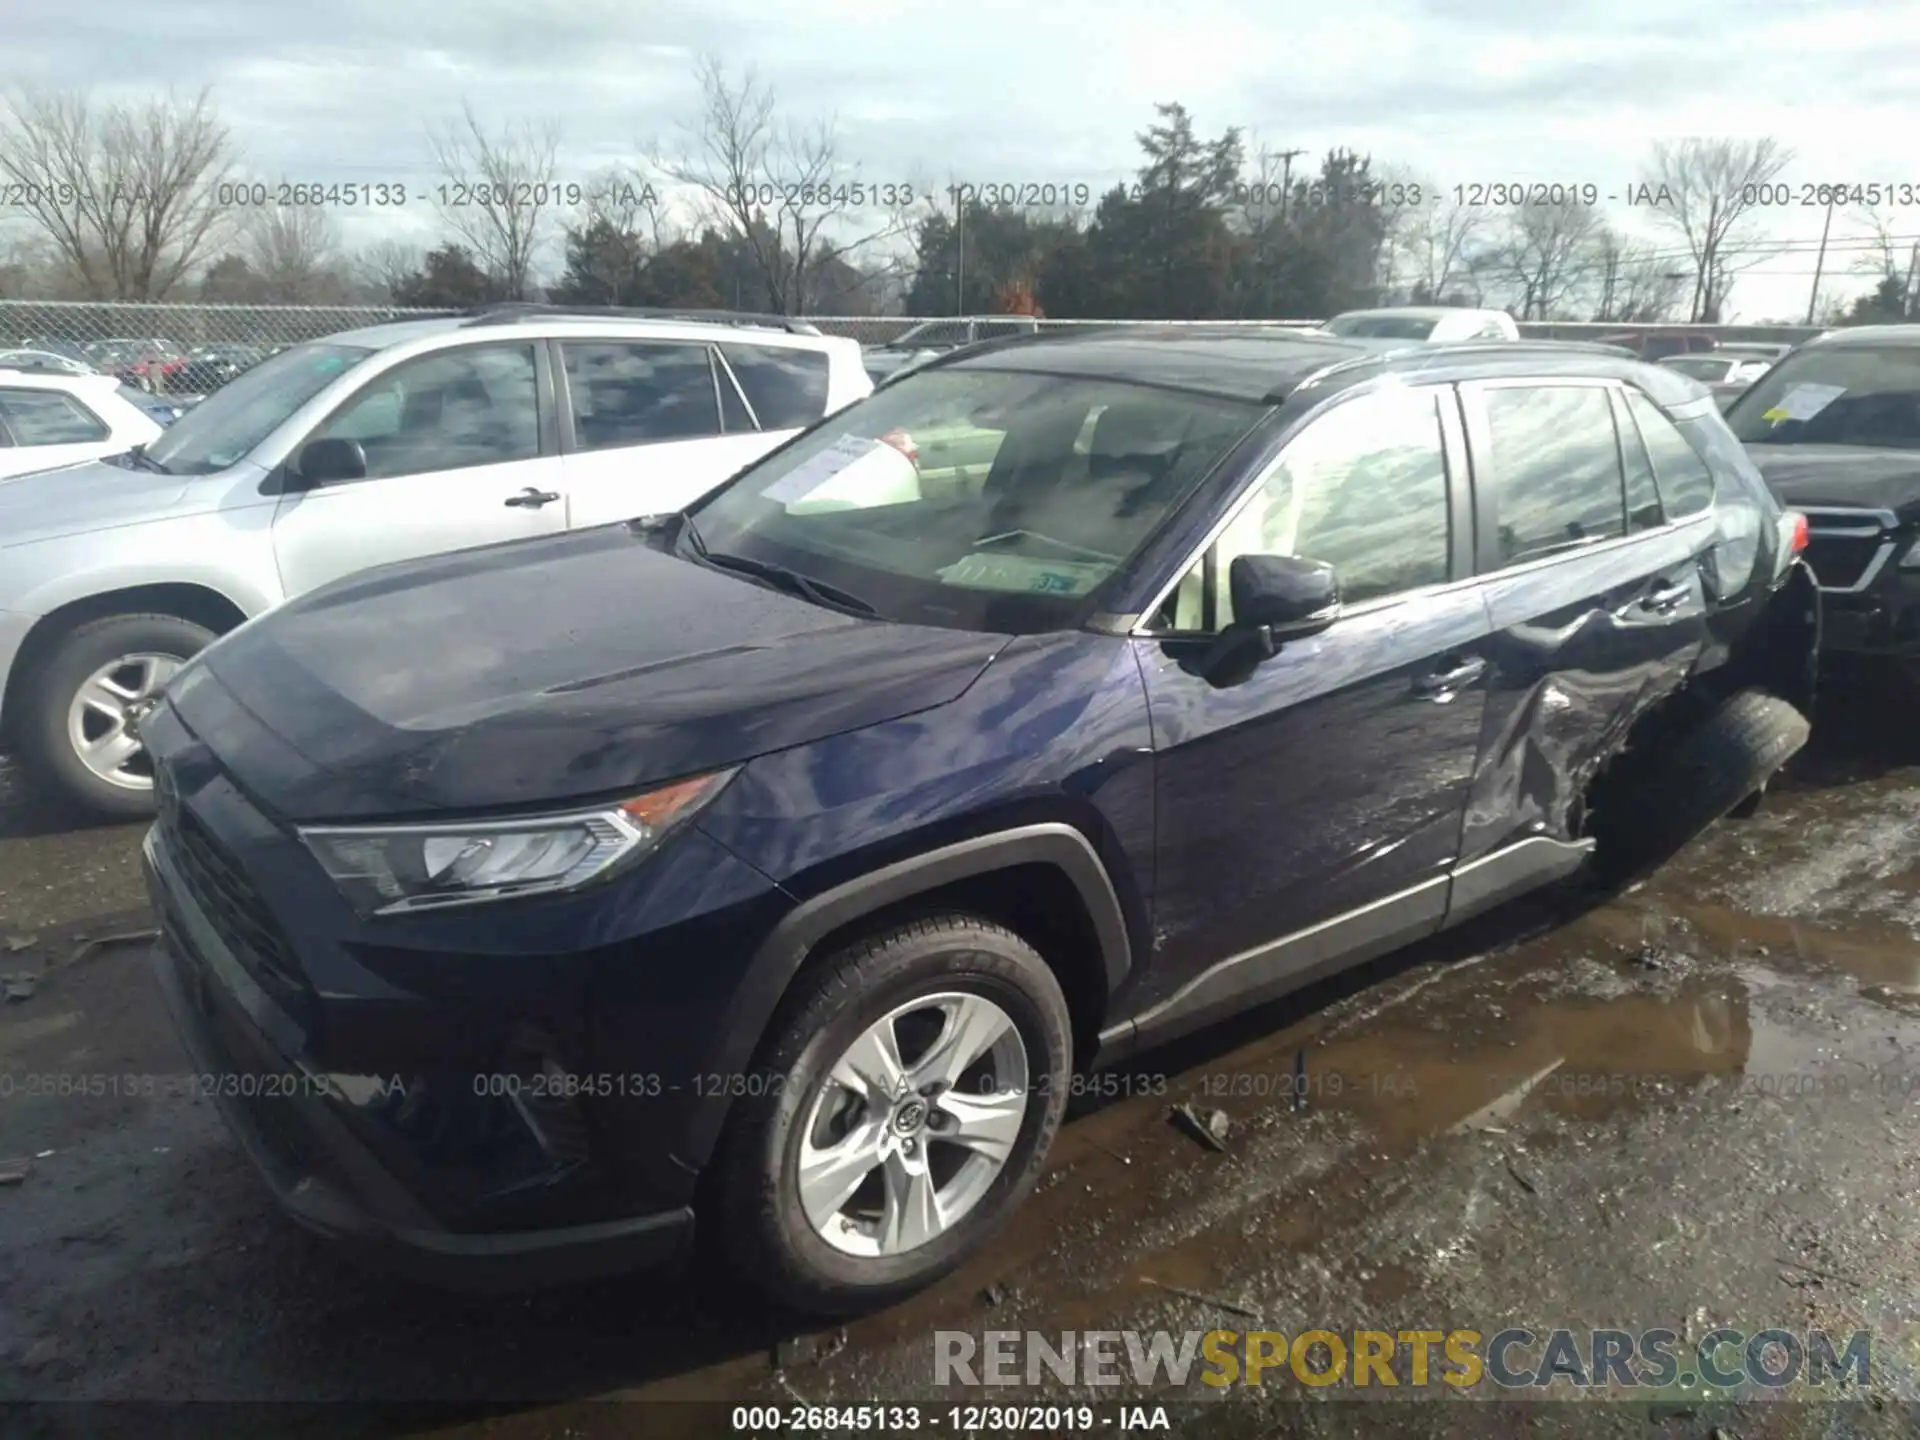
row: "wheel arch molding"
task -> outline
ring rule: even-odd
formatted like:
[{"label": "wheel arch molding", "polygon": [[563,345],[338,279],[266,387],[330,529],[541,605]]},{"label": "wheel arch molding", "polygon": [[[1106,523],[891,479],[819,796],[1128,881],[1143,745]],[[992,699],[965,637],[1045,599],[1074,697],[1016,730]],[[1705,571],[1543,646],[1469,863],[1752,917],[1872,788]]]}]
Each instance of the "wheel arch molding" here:
[{"label": "wheel arch molding", "polygon": [[[1059,873],[1079,897],[1091,929],[1107,1000],[1129,979],[1133,966],[1133,948],[1121,901],[1106,867],[1089,838],[1076,827],[1059,821],[1011,827],[939,847],[887,864],[812,896],[792,909],[756,947],[713,1052],[712,1072],[732,1075],[749,1070],[794,979],[827,938],[869,917],[959,883],[1025,867],[1046,867]],[[704,1169],[723,1130],[728,1105],[718,1097],[693,1109],[675,1150],[675,1159],[692,1170]]]}]

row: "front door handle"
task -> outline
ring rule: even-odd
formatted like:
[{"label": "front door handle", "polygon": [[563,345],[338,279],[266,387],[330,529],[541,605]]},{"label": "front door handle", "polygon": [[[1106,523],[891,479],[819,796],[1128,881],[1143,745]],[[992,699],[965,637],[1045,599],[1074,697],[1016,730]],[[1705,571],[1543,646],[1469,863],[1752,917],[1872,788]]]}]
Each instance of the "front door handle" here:
[{"label": "front door handle", "polygon": [[562,498],[558,492],[543,491],[529,485],[517,494],[507,498],[503,503],[509,507],[536,509]]},{"label": "front door handle", "polygon": [[1463,660],[1445,662],[1449,667],[1421,677],[1413,683],[1414,694],[1444,701],[1452,698],[1453,694],[1479,680],[1487,670],[1487,663],[1483,658],[1474,657]]},{"label": "front door handle", "polygon": [[1668,614],[1684,603],[1688,594],[1686,587],[1669,582],[1658,582],[1638,603],[1641,610],[1657,614]]}]

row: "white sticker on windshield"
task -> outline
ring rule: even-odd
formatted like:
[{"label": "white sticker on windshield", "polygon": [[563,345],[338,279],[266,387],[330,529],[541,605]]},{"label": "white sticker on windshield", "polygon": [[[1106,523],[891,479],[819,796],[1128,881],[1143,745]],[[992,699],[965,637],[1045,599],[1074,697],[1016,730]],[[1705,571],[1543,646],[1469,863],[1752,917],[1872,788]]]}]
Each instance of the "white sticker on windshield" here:
[{"label": "white sticker on windshield", "polygon": [[764,499],[788,505],[805,499],[844,471],[869,455],[883,442],[868,437],[843,436],[820,453],[803,462],[762,492]]},{"label": "white sticker on windshield", "polygon": [[1774,422],[1811,420],[1846,391],[1846,387],[1812,383],[1800,383],[1791,386],[1774,407],[1765,412],[1763,417]]}]

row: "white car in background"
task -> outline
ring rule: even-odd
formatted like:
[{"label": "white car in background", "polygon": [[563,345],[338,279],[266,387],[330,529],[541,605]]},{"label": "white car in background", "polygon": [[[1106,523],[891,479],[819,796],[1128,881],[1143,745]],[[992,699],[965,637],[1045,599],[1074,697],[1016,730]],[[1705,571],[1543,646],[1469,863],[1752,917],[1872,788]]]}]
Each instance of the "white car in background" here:
[{"label": "white car in background", "polygon": [[[813,422],[872,393],[858,344],[785,319],[513,305],[464,316],[383,324],[292,347],[246,370],[163,430],[151,425],[145,447],[88,464],[0,483],[0,748],[19,754],[27,780],[98,813],[134,817],[153,811],[152,776],[136,734],[138,717],[182,664],[219,636],[290,598],[372,566],[682,509]],[[459,616],[420,616],[421,625],[461,624]]]},{"label": "white car in background", "polygon": [[1772,368],[1773,359],[1723,350],[1665,357],[1656,363],[1684,374],[1705,384],[1722,410]]},{"label": "white car in background", "polygon": [[1406,306],[1352,311],[1336,315],[1322,327],[1325,333],[1348,338],[1438,343],[1483,339],[1517,341],[1520,337],[1515,320],[1504,311],[1443,306],[1427,307]]},{"label": "white car in background", "polygon": [[122,397],[123,384],[111,375],[54,373],[0,368],[0,480],[127,452],[162,435],[163,427],[137,406]]}]

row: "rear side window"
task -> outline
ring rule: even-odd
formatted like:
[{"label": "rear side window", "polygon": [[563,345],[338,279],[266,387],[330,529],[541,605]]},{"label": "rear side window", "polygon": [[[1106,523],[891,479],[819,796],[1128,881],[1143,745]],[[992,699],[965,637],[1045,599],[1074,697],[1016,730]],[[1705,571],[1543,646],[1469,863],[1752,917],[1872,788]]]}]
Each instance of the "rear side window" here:
[{"label": "rear side window", "polygon": [[825,352],[813,349],[726,343],[720,346],[763,430],[784,430],[809,426],[826,414],[830,377],[830,358]]},{"label": "rear side window", "polygon": [[1702,512],[1711,505],[1714,494],[1713,473],[1680,432],[1658,407],[1638,391],[1627,391],[1627,402],[1650,454],[1663,506],[1669,519],[1680,519]]},{"label": "rear side window", "polygon": [[1623,476],[1607,389],[1596,386],[1497,387],[1484,393],[1492,453],[1493,502],[1496,515],[1499,565],[1512,566],[1626,534]]},{"label": "rear side window", "polygon": [[21,446],[73,444],[102,441],[109,438],[111,428],[71,396],[57,391],[0,389],[0,406],[16,443]]},{"label": "rear side window", "polygon": [[1627,515],[1630,531],[1635,533],[1660,526],[1665,518],[1651,460],[1633,419],[1616,405],[1615,418],[1618,431],[1624,472]]},{"label": "rear side window", "polygon": [[704,345],[646,342],[563,343],[562,352],[571,397],[577,449],[587,451],[722,434],[718,395],[710,355]]}]

